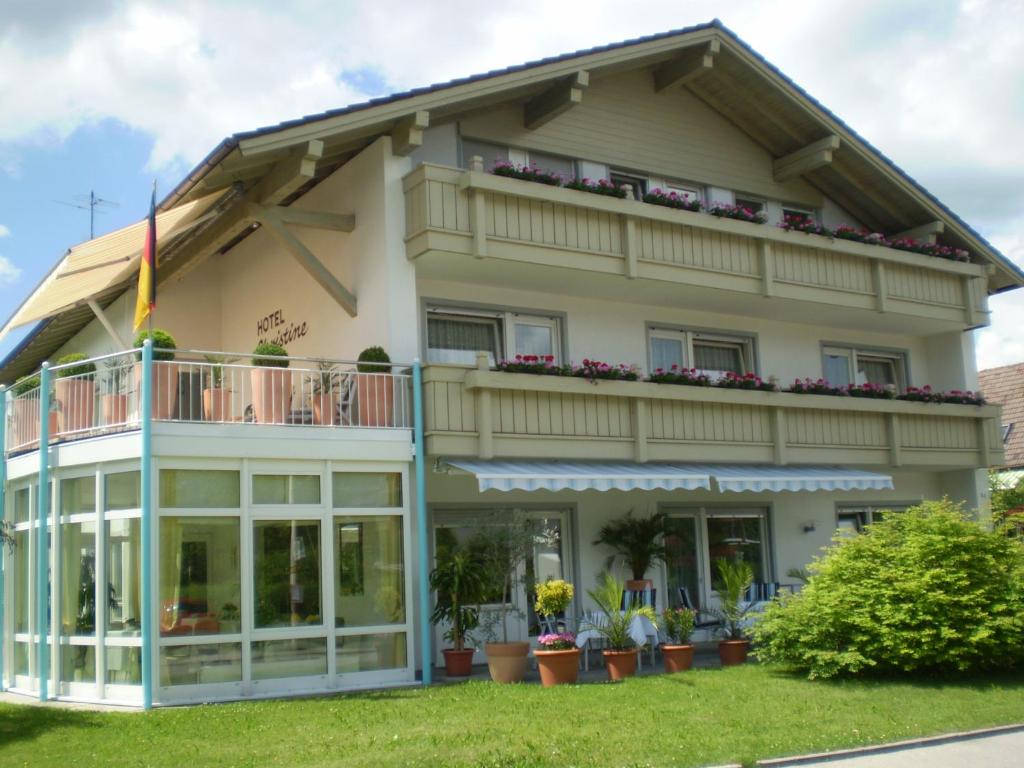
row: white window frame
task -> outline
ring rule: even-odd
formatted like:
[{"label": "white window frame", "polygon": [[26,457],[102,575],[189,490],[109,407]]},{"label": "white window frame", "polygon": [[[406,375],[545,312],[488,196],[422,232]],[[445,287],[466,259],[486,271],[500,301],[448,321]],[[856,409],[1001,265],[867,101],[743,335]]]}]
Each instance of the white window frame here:
[{"label": "white window frame", "polygon": [[860,358],[883,359],[892,363],[895,376],[895,385],[898,391],[905,391],[909,382],[907,356],[905,352],[875,349],[867,347],[860,347],[825,344],[822,349],[822,374],[825,375],[825,356],[836,357],[843,357],[847,358],[848,376],[850,383],[860,385],[865,384],[866,380],[860,371]]},{"label": "white window frame", "polygon": [[[752,208],[754,213],[761,213],[768,214],[768,203],[766,199],[741,193],[734,193],[734,204],[739,207],[747,206]],[[753,206],[757,206],[755,209]]]},{"label": "white window frame", "polygon": [[856,533],[861,533],[865,526],[877,522],[876,515],[881,512],[901,512],[907,509],[910,505],[906,503],[885,504],[880,502],[871,504],[842,504],[837,506],[835,515],[836,525],[836,531],[840,530],[839,521],[843,518],[854,518],[856,522],[855,527]]},{"label": "white window frame", "polygon": [[616,169],[609,169],[609,181],[614,184],[630,184],[633,188],[633,199],[638,200],[642,200],[644,195],[649,191],[651,183],[650,178],[637,173],[629,172]]},{"label": "white window frame", "polygon": [[494,322],[497,326],[498,353],[497,360],[491,361],[492,366],[502,359],[514,358],[519,352],[516,347],[515,326],[519,324],[549,327],[552,333],[552,350],[555,364],[561,364],[563,357],[563,318],[557,315],[537,314],[512,310],[497,310],[477,309],[441,304],[432,304],[427,306],[424,344],[426,360],[431,361],[428,326],[431,316],[450,317],[480,322],[489,321]]},{"label": "white window frame", "polygon": [[817,213],[815,210],[785,203],[781,203],[783,221],[786,215],[796,215],[803,216],[813,222],[818,223],[818,218]]},{"label": "white window frame", "polygon": [[[653,372],[653,352],[651,343],[654,338],[667,338],[681,341],[684,354],[683,367],[693,367],[696,359],[695,346],[701,344],[712,346],[727,346],[739,350],[742,370],[741,374],[755,372],[754,337],[736,334],[701,331],[691,329],[667,328],[652,324],[647,327],[648,368]],[[701,369],[701,373],[721,377],[725,371]]]}]

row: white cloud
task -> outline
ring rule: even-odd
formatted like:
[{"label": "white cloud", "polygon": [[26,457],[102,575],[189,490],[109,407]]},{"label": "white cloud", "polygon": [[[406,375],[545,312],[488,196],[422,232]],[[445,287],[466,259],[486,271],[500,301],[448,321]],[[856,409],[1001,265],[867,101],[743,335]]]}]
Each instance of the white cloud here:
[{"label": "white cloud", "polygon": [[8,237],[10,234],[10,229],[6,226],[0,223],[0,238]]},{"label": "white cloud", "polygon": [[16,265],[8,258],[0,255],[0,286],[8,286],[17,282],[22,274],[22,269]]}]

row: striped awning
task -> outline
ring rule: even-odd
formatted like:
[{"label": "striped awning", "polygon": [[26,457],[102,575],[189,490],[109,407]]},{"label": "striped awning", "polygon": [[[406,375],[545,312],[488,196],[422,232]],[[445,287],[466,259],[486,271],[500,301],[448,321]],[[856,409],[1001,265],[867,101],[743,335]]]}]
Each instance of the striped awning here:
[{"label": "striped awning", "polygon": [[848,468],[819,466],[789,467],[746,465],[664,464],[654,463],[522,460],[518,461],[450,459],[444,462],[451,468],[471,474],[477,478],[480,491],[543,490],[555,491],[562,490],[712,490],[711,479],[715,480],[720,492],[835,491],[840,490],[888,490],[893,488],[892,476]]}]

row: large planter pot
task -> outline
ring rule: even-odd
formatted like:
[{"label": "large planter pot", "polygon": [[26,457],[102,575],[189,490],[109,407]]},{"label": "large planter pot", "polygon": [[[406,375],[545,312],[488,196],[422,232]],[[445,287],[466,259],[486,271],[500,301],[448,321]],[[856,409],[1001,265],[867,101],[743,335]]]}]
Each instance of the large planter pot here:
[{"label": "large planter pot", "polygon": [[465,649],[461,650],[449,649],[444,649],[442,652],[445,662],[445,673],[447,677],[465,677],[470,675],[472,671],[472,660],[474,653],[474,649]]},{"label": "large planter pot", "polygon": [[58,378],[55,383],[55,393],[56,399],[59,404],[58,415],[58,432],[62,434],[87,430],[94,426],[95,404],[95,381],[90,378],[70,377],[66,378]]},{"label": "large planter pot", "polygon": [[653,589],[653,581],[649,579],[629,579],[624,581],[624,589],[627,591],[641,591]]},{"label": "large planter pot", "polygon": [[105,394],[101,396],[101,404],[102,426],[122,424],[127,422],[128,418],[128,407],[129,399],[127,394],[116,393],[112,394]]},{"label": "large planter pot", "polygon": [[543,687],[551,687],[558,685],[576,683],[578,678],[580,650],[576,648],[563,650],[546,650],[538,649],[534,651]]},{"label": "large planter pot", "polygon": [[375,427],[385,427],[394,425],[394,380],[390,375],[361,373],[357,375],[357,398],[359,422],[356,426]]},{"label": "large planter pot", "polygon": [[215,422],[223,422],[230,421],[231,413],[231,390],[219,387],[204,388],[202,393],[203,405],[203,415],[204,421]]},{"label": "large planter pot", "polygon": [[252,402],[255,421],[259,423],[282,424],[287,423],[291,405],[291,372],[283,368],[262,367],[251,370]]},{"label": "large planter pot", "polygon": [[694,652],[694,645],[678,645],[664,644],[661,647],[665,671],[670,674],[688,670],[692,667]]},{"label": "large planter pot", "polygon": [[26,397],[13,400],[12,432],[11,443],[12,447],[27,447],[37,444],[39,439],[40,405],[39,399],[35,397]]},{"label": "large planter pot", "polygon": [[750,640],[721,640],[718,645],[720,659],[722,666],[727,666],[740,665],[746,662],[750,643]]},{"label": "large planter pot", "polygon": [[[178,394],[179,364],[169,361],[155,361],[152,367],[153,389],[152,395],[151,416],[154,420],[169,420],[174,416],[177,403]],[[134,370],[136,387],[140,404],[142,400],[141,380],[142,376],[142,363],[135,363]]]},{"label": "large planter pot", "polygon": [[336,413],[338,401],[338,395],[334,392],[322,392],[320,393],[314,393],[311,397],[313,420],[314,425],[334,426],[338,421]]},{"label": "large planter pot", "polygon": [[529,651],[529,642],[511,642],[509,643],[487,643],[485,648],[489,670],[492,680],[499,683],[510,683],[521,682],[525,676]]},{"label": "large planter pot", "polygon": [[618,681],[636,675],[638,648],[628,650],[606,650],[602,651],[608,673],[609,679],[613,681]]}]

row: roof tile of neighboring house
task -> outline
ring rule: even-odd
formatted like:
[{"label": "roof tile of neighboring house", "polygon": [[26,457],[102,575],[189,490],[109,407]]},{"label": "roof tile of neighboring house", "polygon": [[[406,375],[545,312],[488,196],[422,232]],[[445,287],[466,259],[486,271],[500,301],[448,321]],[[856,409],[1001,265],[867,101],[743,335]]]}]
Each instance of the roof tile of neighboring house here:
[{"label": "roof tile of neighboring house", "polygon": [[979,371],[979,384],[986,398],[990,402],[1002,405],[1002,424],[1011,426],[1004,445],[1005,451],[1005,466],[1011,468],[1024,467],[1024,362],[1010,365]]}]

